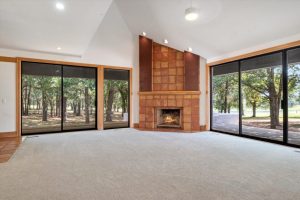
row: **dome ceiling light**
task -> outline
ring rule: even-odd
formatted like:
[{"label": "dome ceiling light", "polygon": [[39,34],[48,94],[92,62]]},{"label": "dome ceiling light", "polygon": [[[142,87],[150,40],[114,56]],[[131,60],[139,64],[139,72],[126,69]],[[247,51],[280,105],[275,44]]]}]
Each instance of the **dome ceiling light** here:
[{"label": "dome ceiling light", "polygon": [[198,11],[194,6],[193,8],[192,0],[191,2],[191,6],[185,10],[185,19],[188,21],[193,21],[197,19],[199,15],[198,12]]}]

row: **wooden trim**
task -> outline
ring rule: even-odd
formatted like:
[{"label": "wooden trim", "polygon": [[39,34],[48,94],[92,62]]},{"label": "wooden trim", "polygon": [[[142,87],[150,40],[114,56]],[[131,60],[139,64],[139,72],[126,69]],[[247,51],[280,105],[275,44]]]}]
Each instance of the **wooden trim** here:
[{"label": "wooden trim", "polygon": [[24,61],[28,62],[32,62],[43,63],[51,64],[66,65],[76,66],[85,67],[98,67],[98,65],[94,64],[81,63],[75,62],[70,62],[62,61],[50,60],[40,59],[28,58],[21,57],[17,58],[20,59],[22,63]]},{"label": "wooden trim", "polygon": [[148,38],[143,36],[139,36],[139,91],[143,91],[147,92],[153,90],[153,80],[152,82],[153,76],[152,78],[153,72],[153,58],[154,60],[153,53],[153,42],[152,40]]},{"label": "wooden trim", "polygon": [[18,137],[17,131],[12,131],[14,132],[1,132],[0,135],[0,139],[3,138],[14,138]]},{"label": "wooden trim", "polygon": [[17,61],[18,60],[14,57],[10,57],[0,56],[0,61],[3,62],[11,62],[16,63]]},{"label": "wooden trim", "polygon": [[16,128],[17,136],[21,138],[21,105],[21,59],[18,59],[17,57],[16,74]]},{"label": "wooden trim", "polygon": [[214,65],[218,65],[221,64],[238,60],[247,58],[256,56],[273,52],[279,51],[281,50],[290,48],[300,46],[300,40],[292,42],[285,44],[276,46],[269,48],[264,49],[252,52],[240,55],[228,58],[213,62],[209,63],[208,64],[209,67]]},{"label": "wooden trim", "polygon": [[134,123],[133,126],[133,128],[139,128],[139,123]]},{"label": "wooden trim", "polygon": [[207,129],[206,130],[206,125],[202,125],[201,127],[200,125],[200,131],[206,131]]},{"label": "wooden trim", "polygon": [[199,91],[152,91],[150,92],[138,92],[139,95],[166,95],[175,94],[190,95],[199,95],[202,93]]},{"label": "wooden trim", "polygon": [[200,56],[187,51],[184,51],[184,90],[187,91],[200,91],[200,83],[199,79],[200,71]]},{"label": "wooden trim", "polygon": [[206,125],[206,130],[209,130],[210,124],[210,90],[209,92],[210,88],[210,69],[209,65],[206,65],[206,109],[205,107],[206,111],[206,120],[205,127]]},{"label": "wooden trim", "polygon": [[133,97],[133,89],[132,91],[133,87],[131,86],[133,86],[132,82],[133,72],[132,68],[129,69],[130,76],[129,80],[130,86],[130,95],[129,99],[130,97],[129,101],[130,103],[129,107],[130,109],[129,118],[130,116],[129,120],[130,126],[132,128],[134,127],[133,122],[133,101],[132,103]]},{"label": "wooden trim", "polygon": [[103,130],[104,128],[104,94],[104,71],[103,66],[98,66],[97,73],[98,71],[98,85],[97,89],[98,93],[98,102],[97,100],[98,112],[98,130]]},{"label": "wooden trim", "polygon": [[101,66],[105,69],[110,69],[123,70],[130,70],[133,68],[131,67],[124,67],[118,66],[120,67],[116,66]]}]

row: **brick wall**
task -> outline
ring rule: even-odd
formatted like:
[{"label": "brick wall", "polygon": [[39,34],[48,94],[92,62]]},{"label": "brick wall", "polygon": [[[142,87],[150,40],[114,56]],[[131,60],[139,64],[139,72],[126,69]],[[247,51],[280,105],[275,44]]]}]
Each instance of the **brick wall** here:
[{"label": "brick wall", "polygon": [[153,78],[152,76],[153,84],[153,91],[182,91],[184,88],[184,53],[175,49],[170,48],[166,46],[161,45],[157,43],[153,43]]}]

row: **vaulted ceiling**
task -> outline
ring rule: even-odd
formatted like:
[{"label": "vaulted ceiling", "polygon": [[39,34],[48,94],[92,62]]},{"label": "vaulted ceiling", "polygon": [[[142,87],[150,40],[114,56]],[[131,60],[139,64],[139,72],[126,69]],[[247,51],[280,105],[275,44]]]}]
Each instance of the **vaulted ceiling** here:
[{"label": "vaulted ceiling", "polygon": [[210,59],[241,50],[263,45],[270,43],[276,40],[300,39],[300,1],[296,0],[198,0],[193,0],[193,5],[199,9],[200,16],[196,21],[190,22],[185,20],[184,15],[185,8],[190,6],[192,0],[116,0],[120,10],[129,27],[134,34],[139,34],[143,31],[147,32],[148,36],[160,42],[165,38],[169,40],[169,45],[182,50],[192,47],[194,52],[206,58]]},{"label": "vaulted ceiling", "polygon": [[[98,27],[106,13],[112,1],[113,0],[62,0],[65,6],[65,10],[61,11],[56,9],[56,0],[0,0],[0,48],[5,48],[12,49],[51,53],[58,53],[74,55],[82,55],[87,48]],[[61,47],[61,50],[58,52],[56,47]]]},{"label": "vaulted ceiling", "polygon": [[[210,60],[247,49],[261,47],[265,44],[300,39],[300,1],[294,0],[193,0],[193,5],[199,9],[200,16],[195,22],[189,22],[184,19],[184,9],[190,6],[191,0],[114,0],[130,31],[137,37],[141,32],[145,31],[149,37],[160,43],[165,37],[169,42],[169,46],[182,50],[192,47],[194,52]],[[113,0],[62,0],[66,9],[62,12],[55,8],[56,0],[0,0],[0,48],[23,50],[40,52],[59,53],[73,55],[83,55],[95,36],[97,30],[101,29],[101,23],[108,10]],[[63,48],[58,52],[57,46]]]}]

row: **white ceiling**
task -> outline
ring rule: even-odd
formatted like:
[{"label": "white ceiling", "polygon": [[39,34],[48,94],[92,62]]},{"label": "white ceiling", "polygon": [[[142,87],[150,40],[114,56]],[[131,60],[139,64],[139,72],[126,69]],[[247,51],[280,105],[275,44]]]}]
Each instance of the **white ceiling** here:
[{"label": "white ceiling", "polygon": [[[264,43],[275,45],[275,41],[281,42],[291,40],[300,40],[300,0],[193,0],[193,5],[200,10],[200,18],[193,22],[189,22],[184,19],[184,11],[190,4],[191,0],[115,0],[118,7],[128,27],[135,37],[143,31],[147,32],[147,36],[160,43],[165,38],[169,40],[169,46],[182,50],[192,47],[194,52],[210,60],[246,50],[264,47]],[[79,56],[83,55],[100,26],[103,18],[107,13],[112,0],[0,0],[0,48],[4,48],[37,52],[55,53]],[[56,10],[55,5],[57,1],[63,2],[66,10],[62,11]],[[57,51],[59,45],[63,50]]]},{"label": "white ceiling", "polygon": [[169,41],[169,46],[184,50],[188,47],[192,47],[194,52],[210,60],[217,57],[264,44],[297,35],[295,38],[300,39],[300,0],[193,0],[193,5],[200,10],[200,16],[198,20],[193,22],[189,22],[184,19],[184,11],[190,4],[191,0],[116,0],[117,4],[131,31],[137,35],[143,31],[147,32],[148,37],[160,42],[166,37]]},{"label": "white ceiling", "polygon": [[[67,54],[72,55],[82,55],[88,46],[110,5],[113,0],[0,0],[0,47],[3,48],[51,53]],[[55,5],[57,1],[62,2],[65,6],[65,11],[60,11],[56,9]],[[59,52],[57,49],[58,46],[62,48]]]}]

